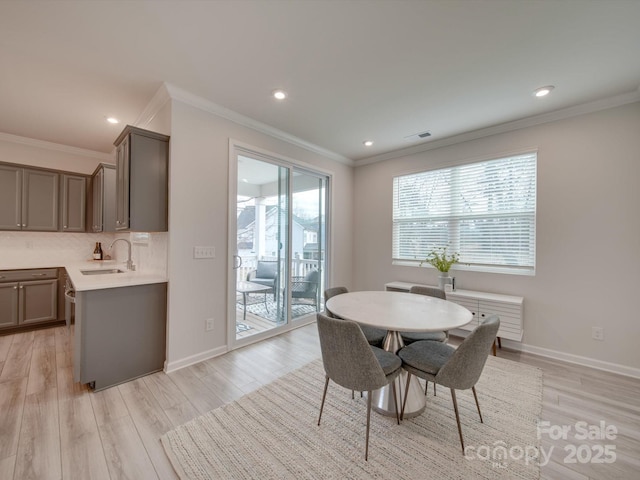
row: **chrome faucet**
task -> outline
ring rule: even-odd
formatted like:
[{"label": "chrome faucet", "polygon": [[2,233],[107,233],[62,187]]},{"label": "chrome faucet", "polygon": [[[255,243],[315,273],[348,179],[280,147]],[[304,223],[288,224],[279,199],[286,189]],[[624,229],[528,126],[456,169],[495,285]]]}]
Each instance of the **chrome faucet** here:
[{"label": "chrome faucet", "polygon": [[130,241],[126,239],[122,238],[117,238],[119,239],[114,240],[109,247],[109,250],[111,250],[114,244],[119,241],[123,241],[127,243],[128,247],[128,258],[126,262],[126,266],[128,270],[135,271],[135,266],[132,261],[132,249]]}]

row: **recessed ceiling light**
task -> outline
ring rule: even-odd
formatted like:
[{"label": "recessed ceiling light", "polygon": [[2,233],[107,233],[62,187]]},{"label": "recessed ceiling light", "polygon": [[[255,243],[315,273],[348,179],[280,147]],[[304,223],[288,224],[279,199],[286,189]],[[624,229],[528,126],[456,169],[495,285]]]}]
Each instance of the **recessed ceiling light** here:
[{"label": "recessed ceiling light", "polygon": [[533,91],[535,97],[543,97],[548,95],[555,87],[553,85],[549,85],[547,86],[541,87]]},{"label": "recessed ceiling light", "polygon": [[287,96],[286,92],[283,91],[283,90],[277,89],[279,90],[275,90],[273,93],[274,98],[281,100],[285,99]]},{"label": "recessed ceiling light", "polygon": [[367,140],[363,142],[364,145],[368,147],[373,145],[374,142],[370,140]]},{"label": "recessed ceiling light", "polygon": [[115,124],[121,123],[120,122],[117,118],[111,117],[109,117],[106,119],[108,123]]}]

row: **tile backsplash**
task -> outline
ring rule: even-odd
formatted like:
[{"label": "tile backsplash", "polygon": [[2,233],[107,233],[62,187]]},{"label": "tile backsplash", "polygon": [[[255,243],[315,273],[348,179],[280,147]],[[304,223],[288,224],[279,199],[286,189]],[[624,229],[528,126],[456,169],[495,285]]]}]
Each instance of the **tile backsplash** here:
[{"label": "tile backsplash", "polygon": [[167,268],[167,256],[168,234],[165,232],[149,234],[149,239],[147,243],[137,243],[138,237],[128,233],[73,233],[51,232],[22,232],[0,231],[0,269],[17,268],[27,264],[36,266],[40,263],[44,266],[55,264],[62,266],[66,264],[91,260],[96,241],[102,243],[103,252],[112,256],[119,263],[126,261],[127,257],[127,245],[123,242],[118,242],[113,248],[112,252],[108,252],[108,246],[117,238],[125,238],[132,241],[132,258],[137,270],[152,273],[166,274]]}]

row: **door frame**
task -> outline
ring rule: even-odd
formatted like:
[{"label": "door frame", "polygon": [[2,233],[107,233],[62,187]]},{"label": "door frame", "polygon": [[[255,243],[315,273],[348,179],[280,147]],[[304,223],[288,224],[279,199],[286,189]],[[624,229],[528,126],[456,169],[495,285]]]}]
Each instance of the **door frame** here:
[{"label": "door frame", "polygon": [[[229,351],[248,345],[315,322],[315,316],[311,316],[307,319],[303,320],[290,321],[285,325],[239,339],[236,339],[235,325],[236,321],[236,286],[235,257],[237,253],[237,220],[236,216],[237,200],[237,161],[238,155],[244,155],[293,169],[297,167],[327,177],[325,215],[325,245],[324,278],[328,283],[331,270],[332,247],[331,222],[331,206],[333,202],[332,186],[333,182],[333,173],[317,166],[283,156],[237,140],[229,138],[229,154],[228,183],[229,192],[228,201],[228,217],[227,228],[228,232],[227,255],[227,347]],[[289,270],[292,256],[291,229],[288,229],[287,250],[286,254],[289,261]],[[288,206],[288,223],[290,224],[292,217],[291,205]],[[288,310],[291,304],[289,288],[287,288],[288,296],[286,303]],[[288,180],[289,184],[289,197],[291,198],[291,188],[293,179],[291,175]]]}]

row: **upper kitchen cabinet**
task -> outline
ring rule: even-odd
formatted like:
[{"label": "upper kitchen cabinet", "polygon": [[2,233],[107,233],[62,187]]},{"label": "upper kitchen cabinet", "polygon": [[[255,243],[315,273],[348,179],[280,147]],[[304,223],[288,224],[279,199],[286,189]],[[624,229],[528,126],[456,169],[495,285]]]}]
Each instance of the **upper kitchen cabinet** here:
[{"label": "upper kitchen cabinet", "polygon": [[92,226],[91,230],[94,232],[111,232],[115,231],[116,223],[115,215],[116,205],[116,166],[108,164],[100,164],[92,175],[91,184],[92,182]]},{"label": "upper kitchen cabinet", "polygon": [[40,231],[58,231],[58,210],[59,174],[51,171],[22,168],[11,165],[0,165],[0,229],[7,230]]},{"label": "upper kitchen cabinet", "polygon": [[22,182],[22,168],[0,165],[0,229],[5,230],[21,230],[22,224],[21,202]]},{"label": "upper kitchen cabinet", "polygon": [[169,137],[164,135],[130,126],[127,126],[115,142],[117,149],[116,178],[116,230],[126,230],[150,232],[168,231],[168,155]]},{"label": "upper kitchen cabinet", "polygon": [[61,178],[62,188],[61,214],[62,218],[61,230],[65,232],[85,232],[86,217],[87,177],[82,175],[78,175],[62,174]]}]

